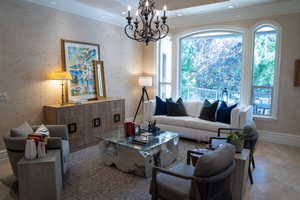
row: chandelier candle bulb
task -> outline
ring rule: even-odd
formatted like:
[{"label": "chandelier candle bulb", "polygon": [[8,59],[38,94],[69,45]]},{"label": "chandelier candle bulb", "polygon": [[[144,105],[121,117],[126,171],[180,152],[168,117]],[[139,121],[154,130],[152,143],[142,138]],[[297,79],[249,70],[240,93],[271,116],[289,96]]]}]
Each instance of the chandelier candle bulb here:
[{"label": "chandelier candle bulb", "polygon": [[128,6],[128,17],[130,17],[131,6]]},{"label": "chandelier candle bulb", "polygon": [[[126,17],[128,24],[125,26],[124,31],[127,37],[131,39],[136,41],[146,43],[147,46],[151,42],[156,42],[164,38],[168,35],[169,31],[169,27],[166,23],[167,18],[166,15],[166,6],[164,6],[164,13],[162,16],[160,13],[155,7],[155,0],[140,0],[138,6],[133,25],[132,22],[133,17],[130,16],[131,7],[128,7],[128,17]],[[160,17],[161,16],[162,23],[161,24]]]}]

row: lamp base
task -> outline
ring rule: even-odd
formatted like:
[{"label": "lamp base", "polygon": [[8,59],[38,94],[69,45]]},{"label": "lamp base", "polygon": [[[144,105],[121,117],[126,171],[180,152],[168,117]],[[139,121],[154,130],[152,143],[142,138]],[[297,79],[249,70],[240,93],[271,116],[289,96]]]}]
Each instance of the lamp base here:
[{"label": "lamp base", "polygon": [[62,88],[62,92],[61,101],[61,105],[65,105],[66,103],[65,104],[64,90],[64,85],[63,80],[61,84]]}]

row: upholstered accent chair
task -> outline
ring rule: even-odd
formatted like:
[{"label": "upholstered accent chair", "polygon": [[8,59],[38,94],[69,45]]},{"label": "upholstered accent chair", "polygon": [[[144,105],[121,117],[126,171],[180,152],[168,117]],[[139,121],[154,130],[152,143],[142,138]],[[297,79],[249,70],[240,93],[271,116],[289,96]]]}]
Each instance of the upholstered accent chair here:
[{"label": "upholstered accent chair", "polygon": [[[48,139],[47,149],[50,150],[55,149],[59,149],[61,150],[62,166],[62,171],[64,174],[67,172],[69,160],[69,154],[70,150],[69,145],[69,141],[67,127],[63,125],[46,125],[50,133],[50,137]],[[14,174],[18,179],[18,175],[17,164],[22,157],[24,156],[25,151],[26,137],[17,137],[13,135],[11,130],[11,133],[9,133],[3,137],[6,147],[10,163]],[[34,132],[39,126],[32,126],[31,128],[32,128]]]},{"label": "upholstered accent chair", "polygon": [[222,134],[227,134],[235,130],[242,131],[244,135],[244,148],[250,150],[250,160],[248,169],[248,173],[251,185],[252,183],[253,185],[253,179],[251,165],[251,163],[254,170],[255,168],[255,162],[254,155],[256,147],[257,142],[259,137],[259,134],[257,130],[254,122],[250,123],[248,123],[242,128],[244,129],[223,128],[220,128],[218,131],[218,137],[222,136]]},{"label": "upholstered accent chair", "polygon": [[216,150],[200,156],[195,167],[190,164],[190,154],[201,154],[198,152],[188,151],[187,156],[187,164],[179,164],[169,169],[163,169],[158,167],[154,167],[151,182],[150,191],[153,200],[159,199],[168,200],[185,200],[189,199],[194,200],[232,200],[230,178],[235,168],[235,163],[234,159],[235,153],[235,148],[230,144],[225,144],[216,149]]}]

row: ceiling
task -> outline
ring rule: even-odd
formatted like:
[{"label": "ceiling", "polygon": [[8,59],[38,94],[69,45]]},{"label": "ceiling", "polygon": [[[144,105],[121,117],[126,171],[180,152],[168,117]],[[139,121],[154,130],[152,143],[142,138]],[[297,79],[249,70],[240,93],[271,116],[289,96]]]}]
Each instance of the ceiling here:
[{"label": "ceiling", "polygon": [[[79,2],[100,8],[104,8],[113,12],[116,11],[126,10],[128,5],[130,5],[134,7],[138,5],[139,0],[78,0]],[[155,0],[156,4],[156,5],[159,9],[163,9],[162,8],[165,3],[168,7],[168,10],[174,10],[188,8],[196,6],[210,4],[220,2],[229,1],[231,0]]]},{"label": "ceiling", "polygon": [[[211,23],[241,19],[245,19],[275,15],[297,12],[300,12],[300,0],[155,0],[158,9],[162,8],[163,5],[167,5],[169,21],[170,25],[174,27],[179,27],[200,24]],[[75,14],[94,19],[118,25],[124,25],[126,22],[125,17],[128,4],[134,9],[136,10],[139,0],[25,0],[45,6],[54,8]]]}]

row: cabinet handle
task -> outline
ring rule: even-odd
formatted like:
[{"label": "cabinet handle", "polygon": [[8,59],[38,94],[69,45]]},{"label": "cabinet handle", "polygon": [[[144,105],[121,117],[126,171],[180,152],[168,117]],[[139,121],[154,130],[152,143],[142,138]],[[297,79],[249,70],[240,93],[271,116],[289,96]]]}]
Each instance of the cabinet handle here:
[{"label": "cabinet handle", "polygon": [[114,114],[113,119],[114,117],[114,123],[117,123],[121,121],[121,119],[120,114]]},{"label": "cabinet handle", "polygon": [[101,119],[102,118],[97,118],[93,119],[93,128],[95,128],[100,127],[102,123],[100,122],[102,122]]},{"label": "cabinet handle", "polygon": [[66,126],[68,126],[68,130],[69,134],[73,134],[77,132],[77,124],[75,123],[71,123]]}]

